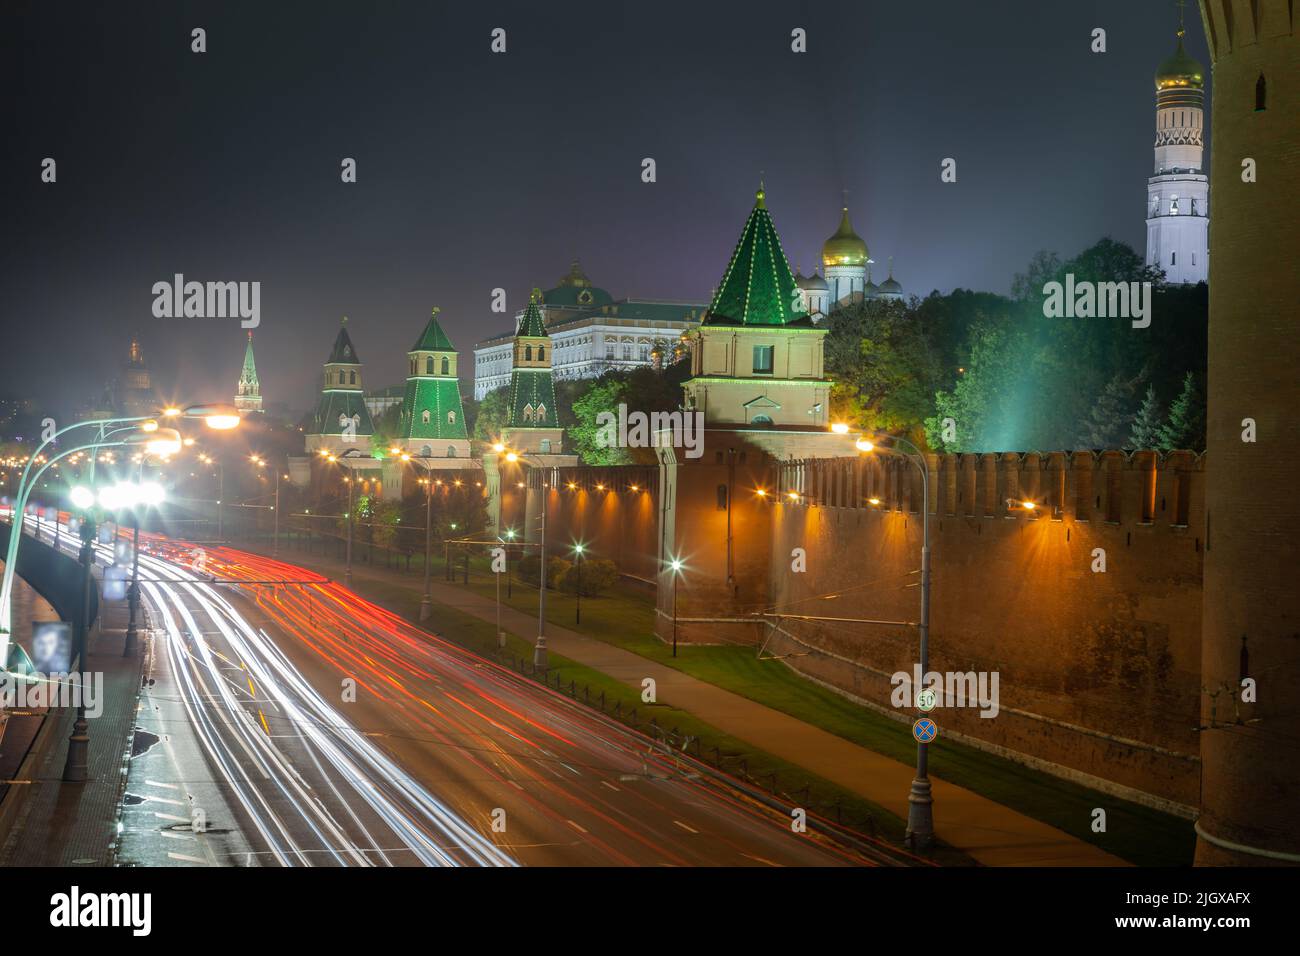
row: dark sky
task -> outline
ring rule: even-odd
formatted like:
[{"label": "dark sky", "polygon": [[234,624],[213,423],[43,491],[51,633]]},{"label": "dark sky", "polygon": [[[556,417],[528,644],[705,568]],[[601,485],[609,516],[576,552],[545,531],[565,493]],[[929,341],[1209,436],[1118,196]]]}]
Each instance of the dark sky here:
[{"label": "dark sky", "polygon": [[[435,304],[469,371],[473,341],[510,324],[489,311],[491,289],[505,287],[512,313],[533,286],[551,287],[577,254],[594,282],[617,296],[704,300],[721,277],[763,172],[771,211],[791,262],[809,270],[836,223],[843,189],[882,278],[888,256],[909,293],[965,287],[1001,291],[1039,248],[1070,255],[1106,234],[1143,249],[1145,180],[1151,173],[1155,66],[1174,49],[1177,9],[1166,0],[846,2],[540,3],[72,3],[8,2],[0,13],[0,66],[4,82],[3,259],[0,263],[6,379],[0,390],[39,398],[82,397],[113,376],[135,327],[166,397],[230,400],[242,358],[244,334],[235,319],[153,319],[151,285],[181,271],[188,279],[261,281],[262,319],[255,343],[265,399],[308,408],[340,317],[346,314],[371,387],[402,381],[407,350]],[[1209,68],[1199,13],[1188,4],[1188,50]],[[790,53],[792,27],[808,29],[809,53]],[[358,159],[359,183],[340,183],[342,157]],[[190,29],[207,28],[208,53],[190,53]],[[58,184],[38,181],[43,157],[58,160]],[[489,32],[507,29],[508,53],[489,53]],[[1088,51],[1094,26],[1108,30],[1108,53]],[[940,183],[939,162],[957,158],[958,183]],[[658,183],[640,182],[642,158],[657,160]]]}]

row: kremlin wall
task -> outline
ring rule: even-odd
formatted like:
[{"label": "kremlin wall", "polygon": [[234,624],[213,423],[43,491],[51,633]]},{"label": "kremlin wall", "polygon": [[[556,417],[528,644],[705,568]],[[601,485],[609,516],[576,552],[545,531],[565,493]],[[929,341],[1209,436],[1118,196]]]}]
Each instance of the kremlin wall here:
[{"label": "kremlin wall", "polygon": [[[933,573],[931,670],[998,672],[1000,709],[995,718],[981,718],[977,707],[941,707],[935,714],[947,736],[1131,800],[1190,817],[1198,798],[1203,497],[1204,456],[1107,451],[1039,454],[930,455]],[[677,546],[663,552],[685,560],[675,599],[679,642],[737,643],[902,721],[915,715],[890,706],[890,674],[911,669],[916,659],[916,628],[864,623],[917,620],[921,492],[919,471],[901,459],[870,456],[777,462],[754,449],[736,449],[719,464],[710,453],[677,488],[685,497],[665,509],[655,468],[532,468],[526,490],[503,481],[502,518],[507,526],[526,527],[524,492],[535,504],[546,477],[548,553],[567,557],[571,541],[583,541],[590,556],[612,558],[628,576],[653,579],[661,566],[658,536],[673,532],[661,511],[690,515],[676,523]],[[658,635],[671,641],[674,592],[668,571],[658,589]],[[1097,548],[1105,551],[1105,571],[1094,571]]]}]

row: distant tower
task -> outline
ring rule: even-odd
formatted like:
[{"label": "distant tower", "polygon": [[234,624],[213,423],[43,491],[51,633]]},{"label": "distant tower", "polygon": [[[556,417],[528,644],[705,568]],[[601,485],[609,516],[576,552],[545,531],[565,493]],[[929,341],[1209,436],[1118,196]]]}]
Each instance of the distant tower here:
[{"label": "distant tower", "polygon": [[1208,179],[1202,168],[1203,138],[1203,67],[1183,50],[1184,30],[1180,18],[1176,51],[1161,64],[1155,76],[1157,115],[1157,132],[1154,151],[1154,175],[1148,179],[1146,263],[1163,269],[1170,284],[1206,282],[1208,274]]},{"label": "distant tower", "polygon": [[436,318],[439,310],[435,307],[421,335],[408,353],[408,374],[397,439],[408,454],[425,458],[469,458],[470,446],[459,387],[457,362],[458,354]]},{"label": "distant tower", "polygon": [[324,369],[322,391],[306,440],[306,447],[309,452],[324,449],[336,454],[345,454],[354,450],[366,457],[370,456],[370,436],[375,432],[372,419],[365,403],[359,358],[347,332],[345,316]]},{"label": "distant tower", "polygon": [[803,276],[800,271],[795,274],[796,285],[803,290],[807,312],[814,323],[820,322],[830,312],[830,285],[815,270],[811,276]]},{"label": "distant tower", "polygon": [[152,386],[150,373],[144,358],[138,335],[133,334],[127,361],[123,365],[118,379],[116,391],[116,410],[123,416],[137,417],[152,416],[158,414],[159,402]]},{"label": "distant tower", "polygon": [[[1209,281],[1207,447],[1202,623],[1201,795],[1196,862],[1203,865],[1295,865],[1300,863],[1300,760],[1294,746],[1300,735],[1296,690],[1300,683],[1300,591],[1295,584],[1300,562],[1300,512],[1292,490],[1300,467],[1300,416],[1296,416],[1296,304],[1300,299],[1300,271],[1294,268],[1295,211],[1300,205],[1300,125],[1295,121],[1300,92],[1300,8],[1287,0],[1264,0],[1248,5],[1209,0],[1201,4],[1213,67],[1211,179],[1215,196],[1214,260]],[[1258,703],[1241,701],[1243,677],[1258,682]],[[1245,178],[1245,159],[1251,159],[1258,175]]]},{"label": "distant tower", "polygon": [[864,292],[867,266],[870,261],[866,242],[854,232],[849,216],[847,205],[844,205],[839,229],[823,244],[822,257],[826,282],[829,287],[830,309],[854,296]]},{"label": "distant tower", "polygon": [[541,312],[542,296],[540,289],[533,289],[528,306],[520,322],[513,348],[513,365],[509,393],[509,416],[503,439],[513,450],[545,454],[561,454],[563,432],[560,426],[552,375],[551,341],[545,329]]},{"label": "distant tower", "polygon": [[258,412],[263,411],[259,382],[255,365],[252,342],[253,334],[250,329],[248,335],[245,355],[234,403],[241,413]]}]

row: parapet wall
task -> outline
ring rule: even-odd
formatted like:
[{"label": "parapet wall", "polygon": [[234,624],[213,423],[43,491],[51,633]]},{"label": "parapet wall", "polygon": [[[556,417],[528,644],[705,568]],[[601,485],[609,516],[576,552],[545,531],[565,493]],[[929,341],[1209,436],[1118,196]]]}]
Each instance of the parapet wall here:
[{"label": "parapet wall", "polygon": [[[942,708],[934,714],[944,731],[1060,765],[1079,775],[1190,807],[1197,799],[1204,458],[1187,453],[1100,452],[928,456],[933,578],[930,670],[998,672],[1000,713],[981,719],[976,708]],[[768,649],[808,675],[892,712],[890,674],[911,671],[918,657],[916,628],[860,622],[918,620],[922,485],[920,469],[901,457],[869,456],[782,463],[774,468],[779,495],[773,495]],[[805,550],[806,571],[794,570],[798,547]]]}]

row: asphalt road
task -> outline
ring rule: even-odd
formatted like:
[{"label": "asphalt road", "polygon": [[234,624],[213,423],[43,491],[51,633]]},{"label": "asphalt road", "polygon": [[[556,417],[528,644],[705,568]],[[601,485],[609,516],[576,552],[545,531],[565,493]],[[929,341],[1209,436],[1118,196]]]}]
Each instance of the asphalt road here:
[{"label": "asphalt road", "polygon": [[141,581],[154,632],[123,821],[119,861],[149,865],[675,865],[679,866],[886,865],[910,862],[905,854],[884,845],[833,838],[813,828],[796,834],[787,811],[768,806],[757,793],[572,700],[429,633],[305,569],[227,548],[202,549],[150,534],[142,538]]}]

